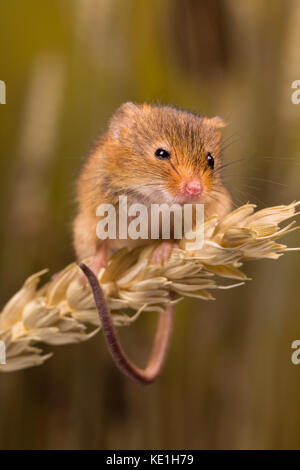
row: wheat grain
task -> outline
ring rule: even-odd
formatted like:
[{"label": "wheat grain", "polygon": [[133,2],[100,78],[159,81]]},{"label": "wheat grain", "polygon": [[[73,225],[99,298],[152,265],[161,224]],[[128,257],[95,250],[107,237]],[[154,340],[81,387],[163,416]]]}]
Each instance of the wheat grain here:
[{"label": "wheat grain", "polygon": [[[99,271],[98,278],[104,291],[112,316],[115,326],[125,326],[133,323],[143,311],[152,311],[163,312],[166,304],[176,303],[186,296],[208,300],[214,298],[211,292],[216,289],[226,289],[242,285],[248,278],[240,269],[245,260],[267,258],[276,259],[291,248],[278,243],[278,239],[297,228],[294,221],[282,228],[280,224],[296,215],[296,208],[300,202],[294,202],[289,205],[278,206],[255,211],[255,205],[248,204],[240,207],[221,220],[211,217],[205,221],[204,232],[204,244],[200,251],[185,250],[185,240],[181,241],[178,249],[174,249],[170,258],[163,266],[151,265],[150,260],[155,244],[131,251],[121,250],[111,257],[107,269]],[[0,315],[0,340],[5,343],[7,364],[0,364],[0,372],[12,371],[41,364],[52,355],[44,353],[38,343],[57,345],[86,341],[97,333],[101,327],[94,301],[89,285],[82,286],[78,281],[80,270],[77,264],[73,263],[66,267],[53,279],[40,288],[37,287],[41,277],[47,270],[35,274],[28,278],[21,289],[10,299]],[[220,278],[234,279],[240,282],[226,285],[219,284]],[[135,315],[129,315],[128,311],[136,311]],[[176,300],[170,300],[176,293]]]}]

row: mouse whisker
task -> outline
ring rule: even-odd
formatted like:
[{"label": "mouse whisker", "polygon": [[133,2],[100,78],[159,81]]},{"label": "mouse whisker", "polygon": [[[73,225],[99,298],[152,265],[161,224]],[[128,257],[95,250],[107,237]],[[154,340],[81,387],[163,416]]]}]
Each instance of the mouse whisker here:
[{"label": "mouse whisker", "polygon": [[246,158],[243,158],[239,159],[222,164],[216,168],[215,173],[216,174],[217,174],[221,173],[224,169],[229,167],[233,165],[234,164],[239,163],[246,160],[244,159]]},{"label": "mouse whisker", "polygon": [[[206,196],[208,200],[212,200],[219,203],[220,201],[220,197],[213,195],[212,192]],[[232,201],[232,204],[235,206],[233,207],[237,207],[239,206]]]},{"label": "mouse whisker", "polygon": [[236,139],[240,140],[240,137],[238,137],[239,135],[239,131],[235,131],[237,132],[234,132],[221,140],[223,141],[221,142],[225,143],[229,141],[229,140],[233,138],[238,138]]},{"label": "mouse whisker", "polygon": [[259,177],[257,177],[249,175],[244,175],[236,174],[232,173],[234,174],[224,174],[222,175],[223,179],[230,177],[246,178],[271,184],[277,185],[284,188],[288,187],[288,184],[272,180]]},{"label": "mouse whisker", "polygon": [[220,147],[222,152],[223,152],[230,147],[235,144],[240,140],[238,139],[236,139],[232,141],[228,141],[224,146],[224,142],[222,143]]},{"label": "mouse whisker", "polygon": [[252,200],[253,198],[255,202],[263,206],[264,207],[266,207],[267,204],[264,201],[257,197],[252,194],[248,193],[248,194],[245,192],[239,189],[235,188],[234,191],[236,191],[248,200],[247,201],[248,203],[249,199],[248,197],[249,195]]}]

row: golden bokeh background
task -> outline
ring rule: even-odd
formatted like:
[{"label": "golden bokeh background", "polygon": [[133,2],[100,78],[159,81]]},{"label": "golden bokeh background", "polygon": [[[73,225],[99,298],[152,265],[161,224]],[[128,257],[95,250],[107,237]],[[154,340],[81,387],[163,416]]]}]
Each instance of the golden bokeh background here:
[{"label": "golden bokeh background", "polygon": [[[233,163],[223,173],[237,206],[249,200],[261,207],[299,200],[300,156],[300,106],[291,103],[292,82],[300,78],[300,5],[298,1],[170,0],[11,0],[0,4],[0,77],[7,85],[7,105],[0,105],[0,265],[1,307],[29,275],[45,267],[54,273],[74,259],[71,238],[71,225],[75,212],[74,183],[84,157],[116,108],[126,100],[170,103],[211,116],[220,114],[228,123],[224,137],[224,159]],[[300,338],[300,257],[295,251],[276,261],[263,261],[247,265],[247,273],[254,279],[246,286],[217,294],[216,302],[185,301],[178,307],[174,335],[166,368],[157,383],[144,388],[126,380],[113,365],[100,334],[86,343],[55,348],[55,355],[43,366],[0,376],[0,449],[207,449],[300,448],[300,367],[291,363],[291,342]],[[130,354],[141,362],[146,358],[155,326],[155,315],[145,313],[136,323],[120,332],[121,339]],[[300,245],[297,231],[287,239],[291,246]]]}]

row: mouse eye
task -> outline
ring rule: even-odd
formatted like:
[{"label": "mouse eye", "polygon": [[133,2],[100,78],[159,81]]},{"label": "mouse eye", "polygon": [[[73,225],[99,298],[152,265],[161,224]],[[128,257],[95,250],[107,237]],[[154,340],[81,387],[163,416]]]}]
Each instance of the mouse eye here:
[{"label": "mouse eye", "polygon": [[214,169],[214,159],[210,153],[208,152],[206,156],[206,157],[208,164],[208,165],[210,169]]},{"label": "mouse eye", "polygon": [[159,159],[169,159],[170,157],[170,153],[167,151],[161,148],[158,148],[155,152],[155,156]]}]

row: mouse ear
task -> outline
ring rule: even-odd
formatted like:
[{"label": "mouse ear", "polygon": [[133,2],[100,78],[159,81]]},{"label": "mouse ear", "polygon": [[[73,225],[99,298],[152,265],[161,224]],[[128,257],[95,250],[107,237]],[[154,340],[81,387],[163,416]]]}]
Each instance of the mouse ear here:
[{"label": "mouse ear", "polygon": [[217,116],[214,117],[209,119],[210,123],[211,124],[216,128],[223,128],[227,126],[227,124],[221,117]]},{"label": "mouse ear", "polygon": [[140,106],[132,102],[126,102],[119,108],[117,110],[111,118],[108,131],[113,138],[118,139],[123,128],[124,129],[129,128],[132,122],[132,118],[140,111]]}]

